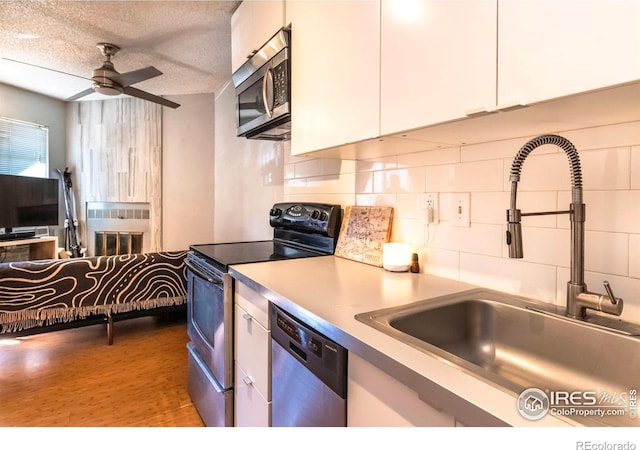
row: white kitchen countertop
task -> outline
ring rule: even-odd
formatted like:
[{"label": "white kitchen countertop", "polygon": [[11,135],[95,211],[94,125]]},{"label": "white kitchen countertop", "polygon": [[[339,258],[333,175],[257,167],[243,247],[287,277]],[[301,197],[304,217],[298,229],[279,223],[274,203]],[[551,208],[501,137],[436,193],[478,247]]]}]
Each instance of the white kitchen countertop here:
[{"label": "white kitchen countertop", "polygon": [[333,256],[318,257],[237,265],[230,267],[230,274],[259,292],[268,299],[353,352],[375,364],[418,392],[422,392],[425,399],[429,399],[429,380],[445,389],[445,397],[437,396],[441,404],[433,404],[460,419],[456,411],[447,411],[447,405],[457,403],[445,400],[451,393],[466,401],[456,407],[467,409],[464,404],[469,402],[505,424],[515,426],[581,426],[569,419],[548,415],[538,421],[527,420],[517,412],[515,395],[488,383],[454,366],[399,341],[355,319],[356,314],[405,304],[474,289],[478,286],[425,274],[395,273],[376,267]]}]

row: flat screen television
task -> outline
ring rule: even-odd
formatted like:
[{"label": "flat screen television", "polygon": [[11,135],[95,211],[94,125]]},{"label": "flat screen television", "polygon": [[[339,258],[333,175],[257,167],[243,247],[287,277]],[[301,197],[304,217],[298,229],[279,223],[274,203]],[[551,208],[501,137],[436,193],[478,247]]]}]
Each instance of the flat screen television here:
[{"label": "flat screen television", "polygon": [[59,180],[53,179],[0,174],[0,228],[4,228],[4,233],[0,235],[0,240],[16,239],[29,237],[36,234],[28,231],[22,233],[14,232],[13,228],[24,228],[44,226],[59,226]]}]

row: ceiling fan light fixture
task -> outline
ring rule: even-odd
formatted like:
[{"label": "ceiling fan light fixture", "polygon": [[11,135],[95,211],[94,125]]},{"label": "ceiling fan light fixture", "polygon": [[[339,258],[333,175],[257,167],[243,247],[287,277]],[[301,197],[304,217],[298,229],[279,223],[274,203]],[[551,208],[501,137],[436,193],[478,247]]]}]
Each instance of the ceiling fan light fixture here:
[{"label": "ceiling fan light fixture", "polygon": [[174,102],[139,89],[133,87],[130,85],[137,83],[162,75],[162,72],[152,66],[127,72],[122,74],[117,71],[111,61],[111,57],[120,50],[117,46],[107,43],[98,43],[97,46],[106,59],[102,64],[102,66],[92,71],[92,87],[73,96],[68,98],[67,101],[75,101],[94,92],[109,96],[116,96],[120,94],[124,94],[173,108],[181,106]]},{"label": "ceiling fan light fixture", "polygon": [[102,85],[94,85],[94,90],[100,94],[112,96],[121,94],[121,90],[115,87],[108,86]]}]

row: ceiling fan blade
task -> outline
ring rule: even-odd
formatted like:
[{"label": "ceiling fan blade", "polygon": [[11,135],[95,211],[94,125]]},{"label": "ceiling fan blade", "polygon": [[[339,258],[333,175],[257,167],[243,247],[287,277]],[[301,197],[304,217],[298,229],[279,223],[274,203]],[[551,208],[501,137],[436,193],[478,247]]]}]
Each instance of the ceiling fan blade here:
[{"label": "ceiling fan blade", "polygon": [[93,88],[89,88],[85,90],[76,94],[73,96],[66,99],[66,101],[74,101],[80,98],[90,94],[94,93],[94,89]]},{"label": "ceiling fan blade", "polygon": [[123,88],[123,93],[131,96],[139,98],[173,108],[177,108],[181,105],[178,104],[163,98],[135,88],[128,86]]},{"label": "ceiling fan blade", "polygon": [[152,66],[120,74],[109,78],[121,86],[126,87],[131,85],[157,76],[162,75],[162,72]]},{"label": "ceiling fan blade", "polygon": [[87,80],[91,80],[91,78],[89,78],[77,75],[46,67],[26,62],[12,59],[10,58],[3,57],[0,59],[2,59],[13,62],[38,68],[55,72]]}]

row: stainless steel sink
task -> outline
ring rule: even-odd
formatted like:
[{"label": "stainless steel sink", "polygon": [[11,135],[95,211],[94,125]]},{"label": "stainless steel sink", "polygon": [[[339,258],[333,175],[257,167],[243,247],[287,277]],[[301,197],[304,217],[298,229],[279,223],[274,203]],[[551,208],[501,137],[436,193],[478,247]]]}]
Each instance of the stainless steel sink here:
[{"label": "stainless steel sink", "polygon": [[[621,332],[555,314],[548,305],[486,289],[475,289],[464,293],[356,315],[356,319],[431,355],[455,365],[471,374],[518,396],[526,389],[535,387],[547,393],[579,392],[573,399],[560,402],[586,410],[584,403],[591,403],[594,396],[598,407],[613,409],[640,387],[640,339],[632,334],[634,328]],[[587,417],[571,415],[571,419],[591,425],[640,426],[640,419],[632,419],[628,410],[623,416]]]}]

